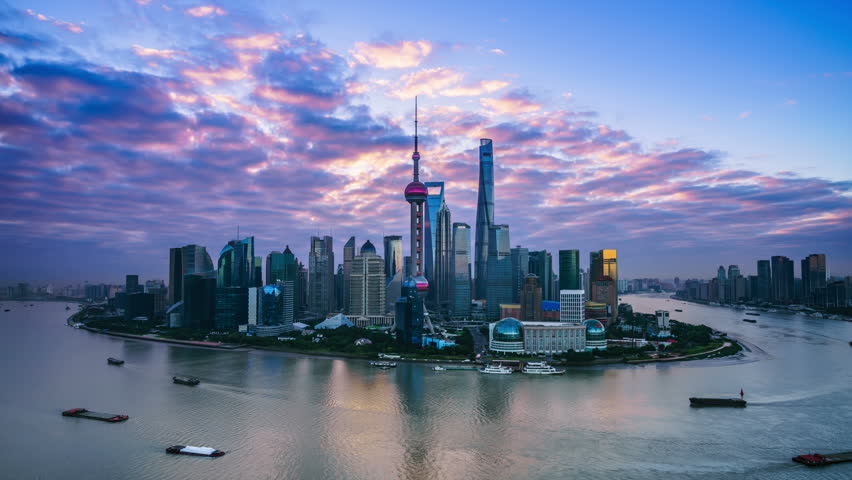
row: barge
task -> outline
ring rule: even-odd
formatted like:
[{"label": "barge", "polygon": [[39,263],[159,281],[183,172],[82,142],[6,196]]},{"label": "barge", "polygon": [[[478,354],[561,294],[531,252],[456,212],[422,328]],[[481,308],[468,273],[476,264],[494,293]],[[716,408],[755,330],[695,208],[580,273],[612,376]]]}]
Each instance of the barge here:
[{"label": "barge", "polygon": [[226,452],[209,447],[202,447],[177,445],[166,448],[166,453],[211,457],[222,457]]},{"label": "barge", "polygon": [[178,376],[173,376],[173,383],[186,385],[190,386],[194,386],[199,385],[200,381],[197,377]]},{"label": "barge", "polygon": [[689,398],[691,407],[702,407],[706,406],[725,407],[746,407],[747,403],[744,399],[728,398],[710,398],[693,397]]},{"label": "barge", "polygon": [[757,323],[757,321],[753,319],[749,319],[746,318],[742,319],[742,321],[750,323]]},{"label": "barge", "polygon": [[746,312],[746,315],[756,316],[760,316],[760,313],[754,312]]},{"label": "barge", "polygon": [[85,418],[113,423],[127,420],[130,417],[127,415],[115,414],[96,412],[90,411],[84,408],[76,408],[68,410],[62,412],[62,416]]},{"label": "barge", "polygon": [[809,466],[822,466],[839,463],[852,462],[852,452],[840,452],[842,453],[822,454],[817,453],[800,455],[792,458],[793,461]]},{"label": "barge", "polygon": [[379,361],[378,362],[374,361],[369,363],[371,364],[369,365],[376,367],[385,369],[389,368],[393,368],[397,367],[397,363],[395,362]]},{"label": "barge", "polygon": [[113,365],[121,365],[125,363],[125,361],[123,360],[112,357],[109,357],[107,360],[108,364]]}]

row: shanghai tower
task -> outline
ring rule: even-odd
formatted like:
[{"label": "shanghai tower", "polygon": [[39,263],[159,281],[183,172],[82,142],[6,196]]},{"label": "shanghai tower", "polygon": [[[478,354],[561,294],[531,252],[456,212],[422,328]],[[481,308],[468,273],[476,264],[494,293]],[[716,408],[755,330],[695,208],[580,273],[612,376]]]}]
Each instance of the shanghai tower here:
[{"label": "shanghai tower", "polygon": [[494,226],[494,187],[493,164],[493,151],[491,139],[481,139],[479,150],[479,189],[476,218],[475,257],[475,274],[474,289],[475,299],[485,299],[487,287],[487,269],[488,251],[489,229]]}]

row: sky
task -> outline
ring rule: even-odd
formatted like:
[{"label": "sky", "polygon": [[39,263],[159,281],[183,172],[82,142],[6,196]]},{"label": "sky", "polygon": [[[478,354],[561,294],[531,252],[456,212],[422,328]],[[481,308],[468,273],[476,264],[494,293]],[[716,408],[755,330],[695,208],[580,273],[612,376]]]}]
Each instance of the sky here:
[{"label": "sky", "polygon": [[223,245],[237,236],[255,235],[257,256],[289,246],[306,265],[310,235],[333,235],[338,261],[349,235],[381,246],[382,235],[407,235],[409,210],[401,191],[410,180],[414,97],[419,96],[421,181],[446,181],[446,200],[454,221],[475,225],[479,138],[493,138],[495,161],[495,221],[510,225],[511,243],[535,250],[579,249],[584,268],[591,250],[618,248],[620,277],[710,278],[720,264],[739,264],[745,275],[756,273],[756,260],[783,254],[797,261],[810,253],[825,253],[830,274],[852,275],[852,5],[848,2],[537,2],[534,8],[519,2],[228,2],[143,0],[63,2],[0,0],[0,242],[0,282],[121,282],[125,273],[139,274],[142,280],[168,277],[168,248],[194,243],[206,246],[215,262]]}]

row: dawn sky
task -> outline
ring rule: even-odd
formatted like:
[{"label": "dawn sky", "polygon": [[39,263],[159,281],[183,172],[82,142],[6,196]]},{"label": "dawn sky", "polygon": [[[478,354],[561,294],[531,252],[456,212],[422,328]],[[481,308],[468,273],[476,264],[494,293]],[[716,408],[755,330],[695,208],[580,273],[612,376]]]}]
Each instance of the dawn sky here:
[{"label": "dawn sky", "polygon": [[168,248],[193,243],[205,245],[213,258],[236,233],[256,236],[257,256],[289,246],[305,264],[310,234],[333,235],[338,256],[349,235],[381,245],[382,235],[407,234],[408,208],[401,191],[410,180],[414,95],[420,97],[422,181],[447,181],[446,199],[454,221],[475,225],[478,138],[493,138],[495,153],[495,221],[509,224],[512,242],[533,249],[580,249],[584,268],[591,249],[617,248],[622,277],[712,277],[718,264],[738,263],[745,274],[755,274],[755,260],[783,254],[797,261],[809,253],[826,253],[830,274],[852,273],[852,3],[803,1],[799,6],[772,2],[632,2],[603,4],[488,2],[179,2],[152,0],[113,2],[0,2],[0,238],[4,243],[0,281],[120,281],[127,272],[147,278],[167,278]]}]

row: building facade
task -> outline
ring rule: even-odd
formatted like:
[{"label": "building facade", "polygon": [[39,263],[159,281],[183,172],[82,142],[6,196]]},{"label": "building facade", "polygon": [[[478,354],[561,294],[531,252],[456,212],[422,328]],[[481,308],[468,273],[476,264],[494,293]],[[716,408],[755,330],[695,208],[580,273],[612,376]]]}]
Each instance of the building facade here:
[{"label": "building facade", "polygon": [[486,292],[486,308],[490,319],[497,319],[499,315],[499,305],[512,303],[512,272],[509,229],[509,225],[493,225],[490,230],[488,245],[489,250],[488,254]]},{"label": "building facade", "polygon": [[553,301],[558,301],[553,289],[554,281],[554,277],[552,265],[552,256],[548,251],[537,251],[529,252],[529,262],[528,273],[534,274],[539,277],[539,282],[542,287],[544,300]]},{"label": "building facade", "polygon": [[538,283],[538,276],[531,274],[527,274],[519,296],[520,302],[520,320],[523,322],[538,322],[542,321],[542,289]]},{"label": "building facade", "polygon": [[560,290],[579,290],[583,288],[581,283],[580,272],[580,267],[579,250],[559,250],[559,274]]},{"label": "building facade", "polygon": [[[434,262],[434,280],[431,290],[434,294],[434,300],[439,312],[448,312],[451,305],[451,294],[453,286],[453,263],[452,228],[451,213],[441,194],[442,202],[436,215],[436,221],[433,225],[433,236],[435,240],[434,249],[435,253]],[[443,192],[443,181],[440,186]]]},{"label": "building facade", "polygon": [[384,260],[377,253],[373,244],[368,240],[361,248],[359,254],[353,258],[350,275],[347,284],[350,289],[349,295],[350,303],[349,315],[370,316],[377,316],[386,314],[386,289],[387,285],[384,273]]},{"label": "building facade", "polygon": [[453,276],[452,295],[452,303],[451,314],[453,318],[470,318],[471,310],[471,267],[470,263],[471,255],[470,248],[471,234],[471,230],[469,225],[465,223],[453,223],[453,246],[452,248],[453,264],[452,278]]},{"label": "building facade", "polygon": [[308,308],[314,313],[324,316],[336,309],[335,286],[335,267],[333,247],[333,240],[331,236],[320,237],[312,236],[310,240],[308,277]]},{"label": "building facade", "polygon": [[512,276],[513,302],[520,303],[520,294],[526,280],[526,277],[529,272],[529,252],[527,248],[517,246],[510,249],[512,269]]},{"label": "building facade", "polygon": [[385,275],[389,283],[396,273],[403,271],[402,236],[385,236],[383,240],[384,244]]},{"label": "building facade", "polygon": [[481,139],[479,149],[479,187],[477,204],[475,242],[474,250],[475,258],[474,262],[475,266],[474,295],[475,299],[485,299],[487,287],[487,267],[489,252],[489,242],[490,230],[494,224],[494,199],[493,148],[492,139]]},{"label": "building facade", "polygon": [[582,324],[585,320],[585,291],[581,289],[566,290],[560,290],[560,315],[559,319],[561,323]]}]

